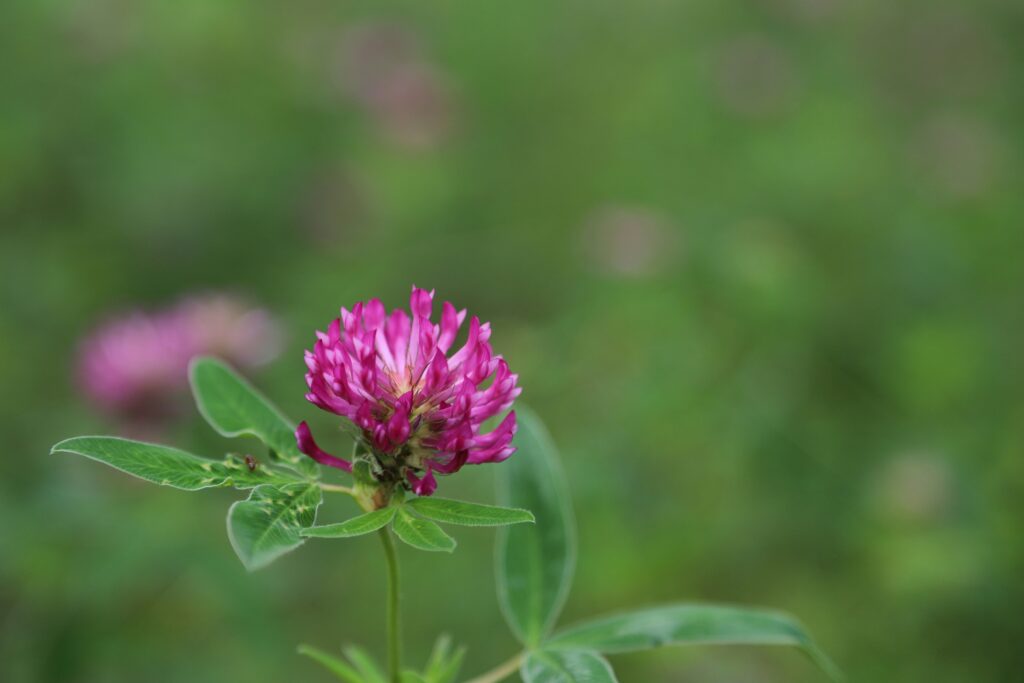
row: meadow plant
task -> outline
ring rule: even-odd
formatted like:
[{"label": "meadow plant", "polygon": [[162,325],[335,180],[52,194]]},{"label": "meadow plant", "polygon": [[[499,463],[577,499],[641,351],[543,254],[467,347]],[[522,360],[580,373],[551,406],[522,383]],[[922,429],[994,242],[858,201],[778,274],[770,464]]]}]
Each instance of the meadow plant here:
[{"label": "meadow plant", "polygon": [[[335,654],[307,644],[298,648],[347,683],[454,683],[458,678],[465,649],[440,636],[427,662],[420,669],[403,662],[400,626],[398,541],[418,551],[453,552],[457,543],[440,525],[498,527],[496,561],[497,592],[504,618],[523,650],[469,683],[496,683],[518,674],[527,683],[604,683],[617,680],[606,655],[682,644],[739,644],[788,645],[801,649],[834,680],[840,673],[795,619],[779,611],[702,603],[679,603],[622,612],[560,629],[555,626],[575,573],[576,532],[572,505],[553,442],[538,417],[522,406],[510,411],[521,390],[507,362],[490,347],[490,325],[471,317],[464,345],[451,351],[468,314],[445,301],[438,323],[432,322],[433,293],[413,287],[408,314],[399,308],[388,314],[379,299],[344,308],[306,354],[308,401],[339,417],[355,439],[349,457],[334,456],[318,446],[306,421],[295,425],[224,361],[211,357],[193,358],[188,372],[199,413],[224,437],[255,436],[266,446],[266,454],[209,459],[168,446],[107,436],[74,437],[54,445],[53,451],[79,454],[154,483],[187,491],[226,487],[250,491],[248,497],[231,505],[227,517],[229,540],[245,567],[257,570],[312,538],[341,539],[376,533],[382,542],[387,572],[387,663],[382,667],[357,645]],[[439,476],[453,475],[467,465],[497,463],[497,506],[435,497]],[[316,514],[325,494],[350,495],[363,512],[344,521],[321,523]],[[351,481],[340,485],[322,480],[321,465],[346,472]],[[177,338],[166,340],[174,350],[180,345]]]}]

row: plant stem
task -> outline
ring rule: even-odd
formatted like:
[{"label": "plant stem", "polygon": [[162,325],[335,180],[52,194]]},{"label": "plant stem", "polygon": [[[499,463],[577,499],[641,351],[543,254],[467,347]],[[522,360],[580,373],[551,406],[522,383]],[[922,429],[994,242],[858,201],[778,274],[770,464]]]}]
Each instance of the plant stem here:
[{"label": "plant stem", "polygon": [[352,496],[356,495],[354,489],[345,486],[329,484],[321,482],[319,485],[322,490],[330,492],[338,492]]},{"label": "plant stem", "polygon": [[386,527],[379,530],[388,566],[387,628],[389,673],[391,683],[401,683],[401,642],[399,628],[399,579],[398,560],[394,542],[389,529]]},{"label": "plant stem", "polygon": [[468,683],[498,683],[514,673],[518,670],[524,655],[519,653],[506,662],[491,670],[467,682]]}]

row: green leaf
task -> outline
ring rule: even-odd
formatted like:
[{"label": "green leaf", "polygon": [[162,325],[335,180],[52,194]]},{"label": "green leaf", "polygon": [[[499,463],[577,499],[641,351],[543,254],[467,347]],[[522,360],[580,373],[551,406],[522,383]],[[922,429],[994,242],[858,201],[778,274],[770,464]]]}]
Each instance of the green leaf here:
[{"label": "green leaf", "polygon": [[107,436],[86,436],[67,439],[53,446],[51,453],[63,452],[74,453],[109,465],[121,471],[154,483],[189,491],[194,491],[214,487],[233,486],[243,489],[269,483],[285,483],[291,479],[261,464],[253,471],[239,458],[230,456],[221,461],[209,460],[172,447]]},{"label": "green leaf", "polygon": [[842,679],[838,669],[815,644],[796,619],[779,611],[706,604],[676,604],[620,614],[591,621],[563,630],[544,644],[546,648],[588,649],[606,653],[620,653],[671,645],[700,644],[787,645],[800,648],[834,680]]},{"label": "green leaf", "polygon": [[442,635],[437,639],[429,660],[425,668],[424,677],[428,683],[454,683],[462,664],[466,651],[464,647],[460,647],[451,653],[451,639],[446,635]]},{"label": "green leaf", "polygon": [[617,679],[609,663],[597,653],[586,651],[542,651],[531,652],[521,666],[520,673],[525,683],[615,683]]},{"label": "green leaf", "polygon": [[461,669],[466,652],[466,647],[459,647],[449,659],[446,666],[432,678],[430,679],[430,683],[454,683]]},{"label": "green leaf", "polygon": [[418,672],[411,670],[404,670],[401,675],[401,683],[432,683],[419,674]]},{"label": "green leaf", "polygon": [[386,676],[369,655],[362,649],[354,645],[349,645],[344,651],[346,655],[349,659],[359,670],[363,677],[364,683],[387,683]]},{"label": "green leaf", "polygon": [[263,567],[278,557],[296,548],[306,540],[301,535],[301,530],[312,525],[323,496],[318,485],[310,483],[277,486],[265,485],[254,488],[247,500],[234,503],[228,511],[228,532],[233,549],[249,571]]},{"label": "green leaf", "polygon": [[257,437],[268,446],[278,459],[306,478],[318,478],[320,471],[317,463],[299,451],[294,437],[295,425],[282,414],[275,406],[246,380],[219,359],[205,357],[192,360],[189,370],[190,383],[200,413],[217,432],[226,437],[249,435]]},{"label": "green leaf", "polygon": [[340,523],[311,527],[300,530],[301,535],[305,537],[334,538],[345,538],[363,535],[374,532],[390,523],[394,517],[397,509],[396,507],[385,507],[356,517]]},{"label": "green leaf", "polygon": [[550,632],[567,597],[575,568],[575,527],[569,491],[559,463],[556,449],[542,423],[530,410],[517,410],[518,428],[514,443],[519,449],[509,460],[495,468],[499,504],[531,510],[537,519],[535,524],[502,528],[498,533],[496,566],[499,602],[507,622],[519,640],[529,647],[535,647]]},{"label": "green leaf", "polygon": [[411,546],[422,550],[452,552],[456,546],[455,540],[446,534],[441,528],[431,521],[415,517],[403,506],[399,506],[394,522],[393,528],[399,539]]},{"label": "green leaf", "polygon": [[445,634],[441,634],[436,640],[425,668],[425,672],[428,678],[431,678],[444,669],[445,664],[448,659],[451,647],[451,639],[449,635]]},{"label": "green leaf", "polygon": [[351,667],[344,661],[323,651],[308,645],[303,644],[298,647],[299,653],[310,657],[322,665],[337,676],[338,678],[346,683],[364,683],[364,679]]},{"label": "green leaf", "polygon": [[468,526],[500,526],[534,521],[533,513],[526,510],[478,504],[441,498],[421,497],[408,502],[407,505],[415,510],[419,515],[438,522]]}]

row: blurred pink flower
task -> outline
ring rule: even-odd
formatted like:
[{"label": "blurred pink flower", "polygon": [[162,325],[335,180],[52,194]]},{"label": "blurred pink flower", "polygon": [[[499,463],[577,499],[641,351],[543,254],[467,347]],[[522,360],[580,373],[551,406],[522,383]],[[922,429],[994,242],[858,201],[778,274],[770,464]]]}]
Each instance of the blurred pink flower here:
[{"label": "blurred pink flower", "polygon": [[408,148],[421,149],[432,147],[446,134],[451,117],[450,98],[441,73],[433,66],[423,63],[412,63],[396,69],[367,93],[365,105],[376,117],[379,124],[389,137],[397,143]]},{"label": "blurred pink flower", "polygon": [[358,96],[365,96],[391,73],[407,64],[421,61],[422,48],[416,35],[412,31],[397,23],[371,21],[355,25],[347,30],[342,39],[340,56],[343,80],[347,88]]},{"label": "blurred pink flower", "polygon": [[[360,429],[366,446],[374,451],[396,480],[406,479],[415,494],[430,495],[436,488],[435,474],[452,474],[468,463],[501,462],[514,452],[511,441],[516,429],[515,411],[510,412],[492,432],[480,434],[481,424],[509,408],[521,391],[504,358],[494,355],[489,341],[490,325],[473,316],[465,345],[452,355],[447,355],[467,314],[445,301],[439,325],[430,321],[434,293],[413,287],[410,299],[410,315],[398,308],[388,315],[378,299],[356,303],[351,311],[344,307],[325,333],[319,332],[312,352],[306,352],[308,400],[322,409],[349,419]],[[295,431],[300,450],[321,463],[350,471],[351,463],[320,450],[305,421]]]},{"label": "blurred pink flower", "polygon": [[415,34],[399,25],[386,23],[368,23],[353,28],[346,35],[342,45],[343,87],[373,118],[383,134],[397,144],[407,148],[422,149],[435,146],[448,132],[452,119],[452,97],[442,72],[422,55],[422,50]]},{"label": "blurred pink flower", "polygon": [[915,525],[933,524],[941,520],[954,505],[956,484],[954,473],[945,460],[937,454],[929,451],[911,451],[897,455],[883,464],[875,478],[872,491],[878,509],[888,522]]},{"label": "blurred pink flower", "polygon": [[208,295],[187,299],[179,305],[177,313],[187,331],[196,354],[216,355],[240,366],[256,367],[267,363],[280,354],[282,341],[280,329],[267,310],[251,307],[228,295]]},{"label": "blurred pink flower", "polygon": [[151,313],[136,311],[110,320],[89,334],[80,344],[77,370],[80,387],[88,398],[101,409],[126,419],[148,421],[163,418],[175,412],[176,398],[187,386],[187,367],[192,356],[208,354],[220,356],[235,364],[250,367],[269,361],[280,352],[280,331],[266,310],[252,308],[231,296],[214,294],[188,298],[171,308]]}]

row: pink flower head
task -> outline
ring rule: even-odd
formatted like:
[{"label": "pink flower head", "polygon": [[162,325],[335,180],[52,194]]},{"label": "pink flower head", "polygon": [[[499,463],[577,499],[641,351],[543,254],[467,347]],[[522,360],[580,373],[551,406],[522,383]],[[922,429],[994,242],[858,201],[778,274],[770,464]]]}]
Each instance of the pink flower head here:
[{"label": "pink flower head", "polygon": [[[467,340],[459,350],[448,355],[467,313],[445,301],[439,324],[430,322],[434,293],[413,287],[410,299],[411,316],[399,308],[388,314],[379,299],[356,303],[350,311],[344,307],[325,333],[319,332],[312,352],[306,352],[308,400],[322,409],[345,417],[360,429],[363,442],[377,457],[379,464],[397,480],[404,478],[415,493],[429,496],[436,488],[435,474],[452,474],[468,464],[503,461],[514,452],[511,442],[517,426],[513,410],[491,432],[481,433],[481,424],[509,408],[521,391],[504,358],[494,355],[489,341],[490,325],[471,318]],[[350,463],[320,450],[304,421],[295,432],[300,450],[322,464],[351,470]]]},{"label": "pink flower head", "polygon": [[214,293],[190,297],[169,308],[153,312],[136,311],[108,321],[89,334],[80,344],[77,370],[81,389],[94,404],[111,413],[126,418],[157,418],[174,412],[176,397],[187,389],[187,369],[190,359],[196,355],[215,354],[244,367],[253,367],[271,360],[279,351],[281,336],[277,325],[269,313],[228,295]]},{"label": "pink flower head", "polygon": [[189,353],[192,347],[188,329],[177,314],[150,315],[142,312],[134,312],[103,324],[80,343],[78,365],[79,382],[83,391],[94,405],[119,415],[160,414],[168,407],[166,396],[185,384]]},{"label": "pink flower head", "polygon": [[277,322],[266,309],[252,307],[246,302],[228,294],[210,293],[191,297],[179,303],[175,313],[181,320],[187,331],[192,345],[191,355],[205,354],[218,356],[245,368],[265,365],[279,355],[282,347],[283,335]]}]

